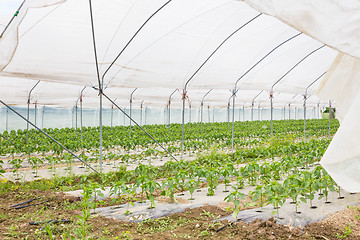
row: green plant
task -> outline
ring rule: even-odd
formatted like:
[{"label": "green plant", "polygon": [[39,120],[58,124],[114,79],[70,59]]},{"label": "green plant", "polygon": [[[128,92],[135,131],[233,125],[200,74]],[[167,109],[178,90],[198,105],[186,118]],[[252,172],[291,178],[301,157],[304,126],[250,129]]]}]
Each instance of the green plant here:
[{"label": "green plant", "polygon": [[352,227],[349,223],[349,225],[345,226],[344,230],[343,228],[343,233],[341,234],[337,233],[336,236],[336,237],[340,239],[344,239],[348,237],[352,234]]}]

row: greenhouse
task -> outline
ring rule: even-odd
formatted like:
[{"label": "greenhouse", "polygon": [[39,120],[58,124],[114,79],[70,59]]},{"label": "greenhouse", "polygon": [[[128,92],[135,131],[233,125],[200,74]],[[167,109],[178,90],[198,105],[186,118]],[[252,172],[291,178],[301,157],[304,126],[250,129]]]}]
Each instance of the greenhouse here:
[{"label": "greenhouse", "polygon": [[355,0],[298,1],[272,0],[101,0],[0,0],[0,239],[296,239],[360,239],[359,175],[360,163],[360,126],[358,122],[360,63],[360,3]]}]

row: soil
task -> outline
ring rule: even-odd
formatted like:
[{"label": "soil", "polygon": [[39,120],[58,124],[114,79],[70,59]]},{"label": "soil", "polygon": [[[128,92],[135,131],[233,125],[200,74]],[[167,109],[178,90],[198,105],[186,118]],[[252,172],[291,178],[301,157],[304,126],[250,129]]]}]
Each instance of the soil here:
[{"label": "soil", "polygon": [[[156,219],[152,219],[139,223],[123,222],[93,214],[89,220],[88,239],[155,239],[159,240],[180,238],[181,239],[306,239],[360,239],[360,208],[350,208],[332,215],[320,222],[307,225],[303,229],[277,224],[273,217],[265,221],[256,220],[248,224],[241,221],[230,223],[226,221],[216,221],[221,217],[231,214],[228,210],[233,205],[226,203],[222,203],[215,206],[207,205],[199,208],[187,209],[183,212]],[[54,223],[49,225],[53,235],[53,239],[82,239],[74,232],[81,227],[77,216],[81,215],[80,198],[67,196],[62,193],[56,193],[48,191],[14,189],[10,191],[0,195],[0,239],[50,239],[48,232],[39,229],[47,225],[29,225],[30,221],[47,221],[53,219],[70,219],[71,223]],[[31,203],[39,203],[45,200],[51,200],[42,204],[21,209],[16,209],[8,206],[39,197],[44,197]]]}]

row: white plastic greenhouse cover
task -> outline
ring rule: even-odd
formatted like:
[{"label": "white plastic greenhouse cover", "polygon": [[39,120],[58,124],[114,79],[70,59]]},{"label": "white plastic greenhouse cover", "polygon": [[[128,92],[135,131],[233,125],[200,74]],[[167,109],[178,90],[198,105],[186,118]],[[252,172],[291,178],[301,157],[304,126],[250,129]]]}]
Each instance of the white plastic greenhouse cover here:
[{"label": "white plastic greenhouse cover", "polygon": [[[268,105],[271,88],[276,92],[274,100],[279,108],[291,102],[302,103],[302,96],[309,85],[327,71],[326,75],[308,90],[311,96],[320,84],[319,96],[324,100],[336,99],[341,126],[322,161],[323,165],[343,188],[349,191],[360,191],[360,180],[355,174],[359,169],[360,150],[356,150],[359,143],[356,133],[360,132],[360,127],[355,121],[360,102],[358,91],[360,23],[360,2],[355,0],[302,1],[288,0],[186,0],[103,0],[93,2],[94,23],[100,74],[104,74],[107,68],[143,23],[162,6],[167,4],[150,19],[104,77],[105,93],[123,105],[129,104],[130,93],[136,88],[133,101],[147,101],[148,105],[165,106],[170,95],[176,89],[183,90],[188,80],[192,79],[187,86],[190,103],[198,106],[206,91],[214,89],[205,100],[213,106],[226,107],[233,88],[238,80],[237,106],[248,105],[260,90],[264,91],[257,100],[257,104]],[[26,104],[29,91],[38,80],[42,80],[31,96],[31,102],[45,105],[74,106],[78,100],[84,85],[84,104],[95,108],[98,103],[98,93],[93,88],[99,87],[96,75],[89,11],[89,2],[85,0],[27,0],[18,15],[5,32],[0,42],[0,63],[1,99],[10,104]],[[177,107],[180,103],[180,93],[173,97],[171,106]],[[312,96],[307,104],[316,105],[320,100]],[[347,142],[347,154],[342,154],[341,142]],[[338,167],[344,164],[351,167]],[[209,56],[209,60],[200,68]]]}]

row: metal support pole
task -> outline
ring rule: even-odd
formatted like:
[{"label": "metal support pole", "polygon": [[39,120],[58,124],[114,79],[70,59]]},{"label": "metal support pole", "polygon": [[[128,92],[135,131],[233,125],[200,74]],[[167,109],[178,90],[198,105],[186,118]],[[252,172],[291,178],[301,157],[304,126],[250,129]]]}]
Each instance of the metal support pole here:
[{"label": "metal support pole", "polygon": [[203,97],[201,101],[201,135],[203,131],[202,130],[203,116],[203,107],[204,99],[212,90],[211,88]]},{"label": "metal support pole", "polygon": [[170,94],[168,102],[168,128],[170,128],[171,120],[171,108],[170,110],[171,106],[171,99],[173,95],[178,89],[176,89]]},{"label": "metal support pole", "polygon": [[83,91],[85,90],[86,86],[81,90],[80,96],[78,100],[79,102],[80,100],[80,123],[81,139],[81,143],[83,139],[83,128],[82,130],[83,124]]},{"label": "metal support pole", "polygon": [[273,143],[273,92],[274,94],[273,89],[270,93],[270,97],[271,109],[271,143]]},{"label": "metal support pole", "polygon": [[297,108],[295,106],[295,120],[297,120]]},{"label": "metal support pole", "polygon": [[234,124],[235,118],[234,120],[235,116],[235,101],[236,93],[236,89],[233,89],[232,96],[233,101],[232,112],[232,141],[231,139],[232,147],[232,155],[234,152]]},{"label": "metal support pole", "polygon": [[305,93],[304,98],[304,105],[303,103],[304,111],[304,130],[303,128],[304,132],[304,142],[306,139],[306,104],[307,96]]},{"label": "metal support pole", "polygon": [[44,118],[45,110],[45,106],[44,104],[42,111],[42,127],[40,128],[44,129]]},{"label": "metal support pole", "polygon": [[6,131],[8,131],[8,109],[6,109]]},{"label": "metal support pole", "polygon": [[113,128],[113,104],[111,107],[111,128]]},{"label": "metal support pole", "polygon": [[[125,113],[123,116],[123,124],[125,127]],[[124,107],[124,114],[126,111],[126,107]]]},{"label": "metal support pole", "polygon": [[213,112],[212,121],[214,124],[215,120],[214,122],[215,114],[215,108],[213,108]]},{"label": "metal support pole", "polygon": [[245,108],[243,104],[242,110],[243,109],[242,113],[243,117],[243,121],[245,122]]},{"label": "metal support pole", "polygon": [[81,142],[83,139],[83,101],[81,96],[80,99],[80,122],[81,138]]},{"label": "metal support pole", "polygon": [[291,120],[291,105],[289,102],[288,106],[288,110],[289,110],[288,114],[289,116],[289,120]]},{"label": "metal support pole", "polygon": [[191,116],[192,114],[190,101],[189,104],[189,128],[191,124]]},{"label": "metal support pole", "polygon": [[142,126],[142,119],[143,115],[142,117],[143,113],[143,104],[144,100],[142,101],[140,107],[141,105],[141,107],[140,111],[141,109],[140,114],[140,126]]},{"label": "metal support pole", "polygon": [[255,100],[263,91],[264,90],[260,91],[252,100],[251,111],[251,116],[252,130],[252,134],[253,132],[253,109]]},{"label": "metal support pole", "polygon": [[[37,102],[35,102],[35,125],[37,125]],[[35,128],[35,133],[37,131]]]},{"label": "metal support pole", "polygon": [[75,130],[77,130],[78,116],[78,107],[76,102],[75,109]]},{"label": "metal support pole", "polygon": [[102,139],[103,141],[102,136],[102,121],[103,101],[102,97],[103,97],[102,89],[100,92],[100,106],[99,117],[100,133],[100,172],[102,172],[103,153],[102,150],[103,150],[102,147]]},{"label": "metal support pole", "polygon": [[28,96],[27,107],[27,131],[26,140],[26,144],[28,144],[29,130],[29,109],[31,94],[34,89],[40,82],[40,79],[32,88],[29,92]]},{"label": "metal support pole", "polygon": [[183,89],[182,102],[183,100],[182,109],[182,130],[181,147],[181,159],[183,159],[184,151],[184,125],[185,109],[185,105],[186,95],[186,91],[187,90]]},{"label": "metal support pole", "polygon": [[208,121],[210,124],[210,105],[208,105]]},{"label": "metal support pole", "polygon": [[147,107],[145,107],[144,118],[144,125],[146,125],[146,119],[147,121],[146,117]]},{"label": "metal support pole", "polygon": [[[130,96],[130,118],[132,118],[132,98],[134,93],[137,89],[136,87],[132,92]],[[131,133],[132,127],[131,129],[132,125],[132,122],[130,121],[130,130],[129,135],[131,138]]]},{"label": "metal support pole", "polygon": [[331,100],[329,100],[329,138],[331,135],[331,110],[332,112]]},{"label": "metal support pole", "polygon": [[261,121],[261,116],[260,115],[261,111],[260,104],[258,106],[258,121]]}]

